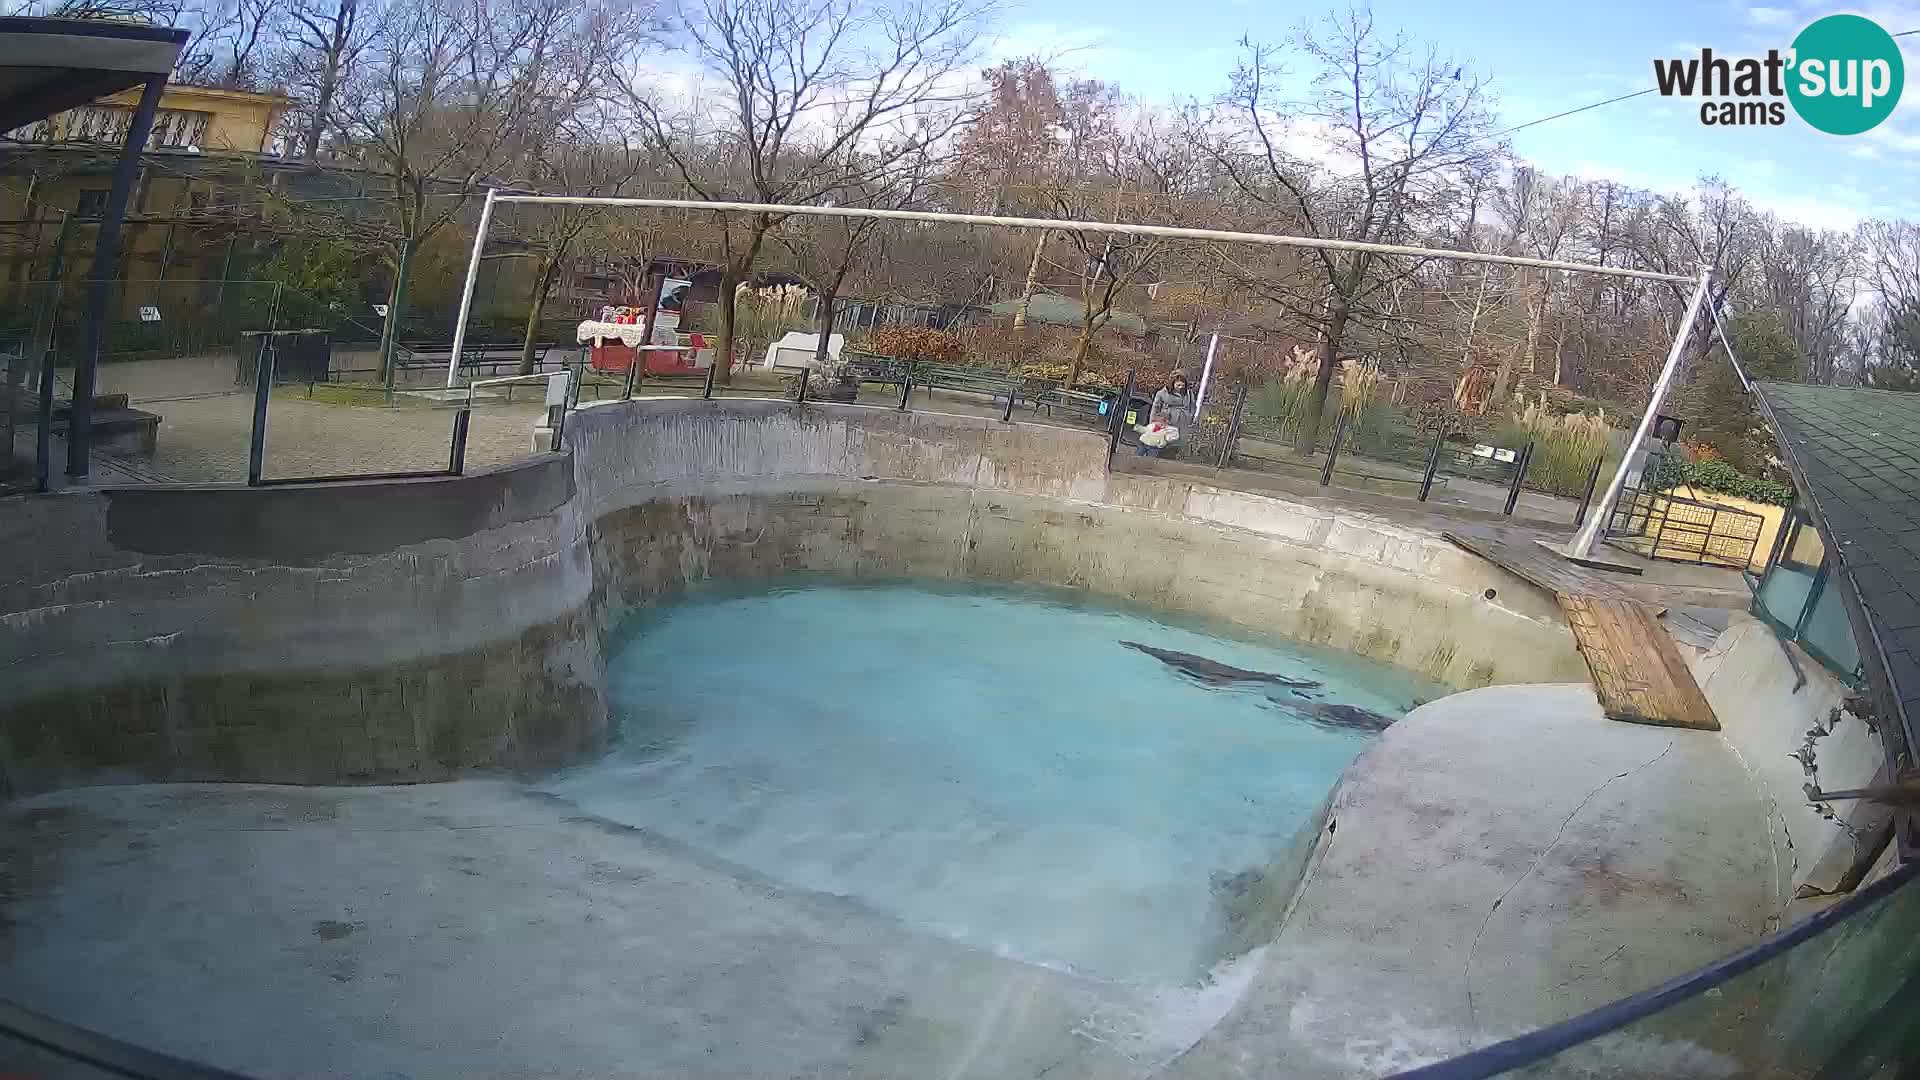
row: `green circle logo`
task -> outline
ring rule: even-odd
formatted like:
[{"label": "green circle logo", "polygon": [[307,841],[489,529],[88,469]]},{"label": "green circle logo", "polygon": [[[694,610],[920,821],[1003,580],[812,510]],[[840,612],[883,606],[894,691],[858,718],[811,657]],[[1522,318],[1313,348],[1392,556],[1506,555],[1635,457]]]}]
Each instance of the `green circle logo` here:
[{"label": "green circle logo", "polygon": [[1794,40],[1787,92],[1795,111],[1812,127],[1834,135],[1851,135],[1867,131],[1886,119],[1899,101],[1904,81],[1904,66],[1899,46],[1890,34],[1873,21],[1857,15],[1841,14],[1824,17],[1807,26]]}]

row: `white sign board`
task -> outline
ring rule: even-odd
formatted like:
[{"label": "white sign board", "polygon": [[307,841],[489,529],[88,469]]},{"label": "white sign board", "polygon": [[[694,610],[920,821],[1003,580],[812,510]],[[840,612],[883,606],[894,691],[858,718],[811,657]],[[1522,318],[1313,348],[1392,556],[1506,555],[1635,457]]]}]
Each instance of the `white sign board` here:
[{"label": "white sign board", "polygon": [[659,308],[661,312],[680,312],[692,286],[691,281],[683,279],[665,278],[662,285]]},{"label": "white sign board", "polygon": [[162,322],[160,310],[157,306],[147,305],[139,307],[139,316],[142,322]]},{"label": "white sign board", "polygon": [[389,305],[383,304],[373,304],[372,308],[376,315],[383,318],[387,317],[389,313]]},{"label": "white sign board", "polygon": [[1501,462],[1510,463],[1517,461],[1517,454],[1514,450],[1483,444],[1476,444],[1473,448],[1472,452],[1475,457],[1488,458]]}]

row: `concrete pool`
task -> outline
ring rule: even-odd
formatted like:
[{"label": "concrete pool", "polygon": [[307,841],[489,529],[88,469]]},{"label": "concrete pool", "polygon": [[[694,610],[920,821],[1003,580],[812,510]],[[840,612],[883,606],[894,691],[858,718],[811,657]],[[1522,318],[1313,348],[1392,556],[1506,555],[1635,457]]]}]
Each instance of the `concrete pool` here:
[{"label": "concrete pool", "polygon": [[[0,571],[7,681],[0,686],[7,938],[0,993],[75,1022],[230,1068],[262,1072],[627,1071],[881,1075],[1219,1075],[1285,1062],[1301,1075],[1348,1076],[1457,1052],[1686,970],[1765,930],[1801,875],[1786,829],[1806,847],[1826,824],[1776,810],[1770,745],[1726,737],[1606,726],[1552,600],[1416,524],[1335,504],[1217,489],[1199,480],[1107,473],[1098,436],[968,417],[737,400],[636,402],[588,409],[569,419],[570,451],[459,479],[264,489],[191,488],[79,492],[22,502],[0,533],[27,560]],[[1142,711],[1195,721],[1191,743],[1142,730],[1188,778],[1133,760],[1073,773],[1105,825],[1149,835],[1137,917],[1099,899],[1124,890],[1116,858],[1051,840],[1032,849],[1097,885],[1028,908],[952,889],[941,859],[905,855],[991,816],[891,757],[854,758],[855,726],[812,758],[777,721],[805,710],[789,698],[746,719],[781,757],[766,774],[697,723],[669,742],[690,755],[637,800],[620,771],[660,765],[626,756],[622,695],[673,689],[623,683],[624,616],[672,620],[713,583],[761,596],[800,573],[867,588],[912,579],[944,590],[1067,589],[1114,649],[1084,673],[1103,690],[1120,670],[1179,697]],[[1162,624],[1150,646],[1280,675],[1341,662],[1402,691],[1342,701],[1190,686],[1154,656],[1117,647],[1146,609]],[[802,773],[892,806],[877,845],[797,866],[771,830],[834,818],[793,780]],[[1747,634],[1702,661],[1702,684],[1724,715],[1781,660],[1772,640]],[[967,762],[1023,835],[1057,795],[1006,754]],[[1438,686],[1449,692],[1376,738],[1265,711],[1333,703],[1391,715]],[[793,662],[820,683],[918,704],[824,645]],[[704,680],[742,677],[746,634],[707,627]],[[977,877],[1037,875],[1018,843],[971,863]],[[1543,933],[1586,941],[1599,920],[1640,945],[1538,950]],[[1224,700],[1285,724],[1226,754],[1253,714],[1199,715]],[[1595,876],[1631,882],[1592,910],[1565,901]],[[1219,896],[1257,912],[1223,948]],[[761,654],[803,638],[796,624],[766,619]],[[999,924],[961,927],[941,904],[996,910]],[[1314,768],[1261,765],[1326,737]],[[1081,726],[1141,718],[1104,707],[1061,719]],[[743,795],[716,815],[711,768]],[[1415,1048],[1396,1058],[1353,1050],[1369,1037]],[[1256,817],[1229,821],[1233,796],[1256,801]],[[1235,651],[1283,638],[1287,656]],[[1244,877],[1268,853],[1286,871]],[[1768,738],[1803,722],[1784,710]],[[1070,645],[1056,627],[1027,637]]]},{"label": "concrete pool", "polygon": [[[1404,672],[1332,651],[1232,639],[1054,591],[884,585],[849,587],[800,576],[757,591],[713,590],[635,618],[609,651],[609,697],[618,732],[612,755],[543,786],[597,816],[641,827],[791,886],[853,898],[916,927],[982,948],[1096,977],[1170,986],[1196,981],[1225,957],[1263,880],[1327,797],[1340,773],[1381,726],[1442,688]],[[1131,640],[1295,682],[1299,687],[1236,677],[1203,680],[1124,645]]]}]

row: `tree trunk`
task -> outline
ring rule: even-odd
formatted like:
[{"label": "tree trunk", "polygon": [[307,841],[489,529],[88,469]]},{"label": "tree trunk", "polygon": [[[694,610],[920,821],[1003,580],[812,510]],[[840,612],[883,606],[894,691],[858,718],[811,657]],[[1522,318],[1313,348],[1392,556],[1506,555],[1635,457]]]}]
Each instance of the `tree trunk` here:
[{"label": "tree trunk", "polygon": [[730,386],[733,355],[733,336],[735,328],[736,294],[740,275],[734,260],[728,260],[724,267],[719,284],[717,342],[714,363],[719,369],[716,373],[716,382]]},{"label": "tree trunk", "polygon": [[1345,299],[1337,297],[1329,303],[1319,351],[1319,362],[1314,389],[1305,420],[1296,438],[1296,450],[1305,455],[1312,453],[1321,423],[1337,363],[1338,351],[1351,311]]},{"label": "tree trunk", "polygon": [[384,384],[390,380],[397,350],[412,262],[418,242],[415,238],[409,237],[403,240],[395,274],[395,279],[390,301],[386,336],[383,344],[379,375],[380,381]]},{"label": "tree trunk", "polygon": [[542,256],[537,259],[529,300],[529,308],[525,323],[521,353],[516,375],[532,375],[535,370],[536,341],[543,312],[545,300],[551,285],[552,272],[557,262],[548,256]]},{"label": "tree trunk", "polygon": [[824,368],[829,362],[829,341],[834,327],[836,296],[833,289],[821,289],[817,291],[816,334],[817,340],[812,364],[816,368]]},{"label": "tree trunk", "polygon": [[744,252],[726,259],[720,286],[719,332],[721,338],[714,363],[719,366],[716,381],[723,385],[731,385],[734,354],[734,339],[738,285],[749,279],[757,254],[772,226],[763,214],[755,218],[749,245]]},{"label": "tree trunk", "polygon": [[1067,387],[1071,388],[1077,384],[1090,348],[1094,333],[1093,317],[1092,313],[1083,309],[1083,317],[1078,335],[1067,381]]},{"label": "tree trunk", "polygon": [[330,63],[323,68],[316,96],[315,109],[303,138],[302,159],[310,163],[315,161],[324,130],[325,122],[335,91],[337,67]]},{"label": "tree trunk", "polygon": [[1046,231],[1042,230],[1035,244],[1028,269],[1022,294],[1014,312],[1013,329],[1017,331],[1025,331],[1028,309],[1035,288],[1043,252],[1048,236]]}]

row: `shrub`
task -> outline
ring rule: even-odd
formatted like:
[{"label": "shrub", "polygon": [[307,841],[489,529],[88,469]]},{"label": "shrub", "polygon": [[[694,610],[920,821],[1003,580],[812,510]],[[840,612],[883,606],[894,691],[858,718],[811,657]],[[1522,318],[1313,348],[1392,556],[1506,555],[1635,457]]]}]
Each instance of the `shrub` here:
[{"label": "shrub", "polygon": [[1531,402],[1519,398],[1496,436],[1498,442],[1517,449],[1530,441],[1535,445],[1527,476],[1538,488],[1555,494],[1574,497],[1582,495],[1594,464],[1605,455],[1613,431],[1604,414],[1557,414],[1543,395]]},{"label": "shrub", "polygon": [[918,326],[898,325],[883,325],[870,332],[859,350],[890,358],[917,362],[958,363],[966,357],[965,344],[957,333]]},{"label": "shrub", "polygon": [[1716,459],[1686,462],[1674,456],[1662,457],[1659,469],[1652,482],[1656,490],[1668,490],[1682,486],[1739,497],[1754,502],[1786,506],[1792,496],[1792,487],[1774,481],[1746,476],[1727,461]]}]

